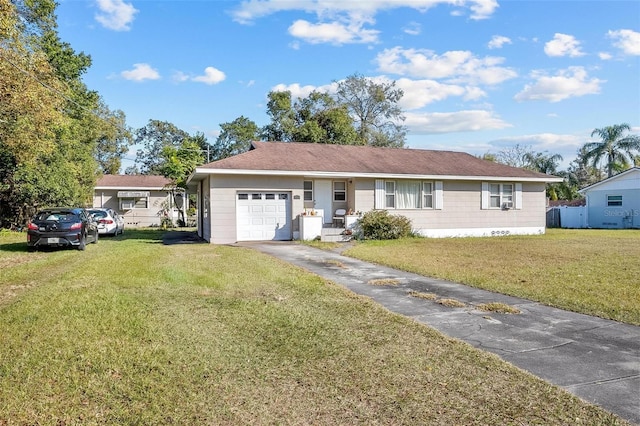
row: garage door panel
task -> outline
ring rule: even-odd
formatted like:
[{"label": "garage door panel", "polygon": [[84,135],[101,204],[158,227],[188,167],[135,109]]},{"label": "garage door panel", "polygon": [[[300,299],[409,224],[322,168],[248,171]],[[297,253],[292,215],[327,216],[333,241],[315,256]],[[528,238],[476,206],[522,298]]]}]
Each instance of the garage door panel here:
[{"label": "garage door panel", "polygon": [[292,232],[291,205],[291,198],[289,193],[269,192],[252,192],[250,193],[238,193],[236,202],[237,208],[237,237],[239,241],[262,240],[290,240]]}]

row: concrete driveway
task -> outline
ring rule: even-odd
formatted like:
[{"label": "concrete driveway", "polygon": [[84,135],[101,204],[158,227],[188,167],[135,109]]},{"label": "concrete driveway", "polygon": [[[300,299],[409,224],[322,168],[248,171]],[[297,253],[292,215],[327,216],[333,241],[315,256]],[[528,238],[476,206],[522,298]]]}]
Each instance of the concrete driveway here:
[{"label": "concrete driveway", "polygon": [[[523,299],[502,295],[454,283],[413,274],[345,257],[336,251],[326,251],[291,242],[263,242],[238,244],[276,257],[344,286],[354,292],[371,298],[393,312],[407,316],[436,329],[444,334],[464,341],[480,349],[495,353],[506,361],[564,389],[629,421],[640,424],[640,327],[556,309]],[[501,302],[518,308],[522,313],[513,315],[482,312],[473,307],[479,303]],[[408,296],[408,292],[413,291],[434,293],[440,298],[453,298],[466,304],[464,308],[451,308],[432,301]],[[370,280],[394,278],[399,284],[395,286],[372,286]]]}]

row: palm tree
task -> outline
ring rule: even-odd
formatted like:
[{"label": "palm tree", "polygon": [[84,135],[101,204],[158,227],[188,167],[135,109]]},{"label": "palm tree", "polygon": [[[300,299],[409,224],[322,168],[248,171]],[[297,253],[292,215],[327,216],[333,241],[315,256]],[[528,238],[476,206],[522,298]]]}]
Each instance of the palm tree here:
[{"label": "palm tree", "polygon": [[558,165],[564,158],[558,154],[551,154],[544,152],[527,152],[522,157],[525,164],[525,168],[547,174],[554,174],[558,173]]},{"label": "palm tree", "polygon": [[640,151],[640,137],[636,135],[625,135],[625,133],[631,130],[630,124],[623,123],[598,129],[594,129],[590,136],[598,135],[603,141],[598,142],[589,142],[584,145],[585,153],[584,159],[592,161],[593,167],[597,167],[603,158],[606,162],[605,166],[609,178],[617,171],[622,171],[634,163],[635,153]]},{"label": "palm tree", "polygon": [[[546,152],[527,152],[522,156],[522,160],[525,164],[525,168],[542,173],[553,175],[558,174],[558,170],[557,169],[559,164],[564,158],[558,154],[550,154]],[[553,200],[557,200],[559,196],[559,185],[555,184],[547,184],[546,191],[548,197]]]}]

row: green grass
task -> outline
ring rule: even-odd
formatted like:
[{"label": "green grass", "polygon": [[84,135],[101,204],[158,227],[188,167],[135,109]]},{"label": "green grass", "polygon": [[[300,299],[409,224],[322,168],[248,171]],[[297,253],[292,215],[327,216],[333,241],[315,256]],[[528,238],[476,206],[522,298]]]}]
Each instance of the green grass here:
[{"label": "green grass", "polygon": [[640,231],[634,230],[609,231],[603,230],[571,230],[549,229],[546,235],[484,238],[430,239],[414,239],[362,242],[348,250],[344,254],[420,274],[464,283],[472,286],[521,297],[565,309],[637,325],[640,325]]},{"label": "green grass", "polygon": [[467,344],[448,338],[409,319],[391,313],[370,301],[302,270],[249,249],[201,244],[161,245],[161,231],[128,231],[122,237],[104,238],[83,252],[68,250],[27,253],[23,234],[0,234],[0,425],[145,424],[217,425],[258,424],[487,424],[604,425],[625,424],[622,420]]}]

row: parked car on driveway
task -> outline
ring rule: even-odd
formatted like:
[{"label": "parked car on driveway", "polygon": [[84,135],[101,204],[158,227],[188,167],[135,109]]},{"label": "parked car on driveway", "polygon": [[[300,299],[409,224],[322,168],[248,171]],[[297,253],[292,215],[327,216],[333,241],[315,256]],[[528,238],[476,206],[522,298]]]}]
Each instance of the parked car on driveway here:
[{"label": "parked car on driveway", "polygon": [[115,236],[124,232],[124,218],[112,209],[106,208],[94,208],[88,209],[88,213],[93,216],[98,223],[98,230],[99,234],[111,235]]},{"label": "parked car on driveway", "polygon": [[32,251],[45,246],[56,247],[72,246],[80,250],[84,250],[87,243],[98,243],[98,226],[96,222],[84,208],[50,208],[41,210],[33,217],[28,225],[27,236],[27,245],[29,250]]}]

